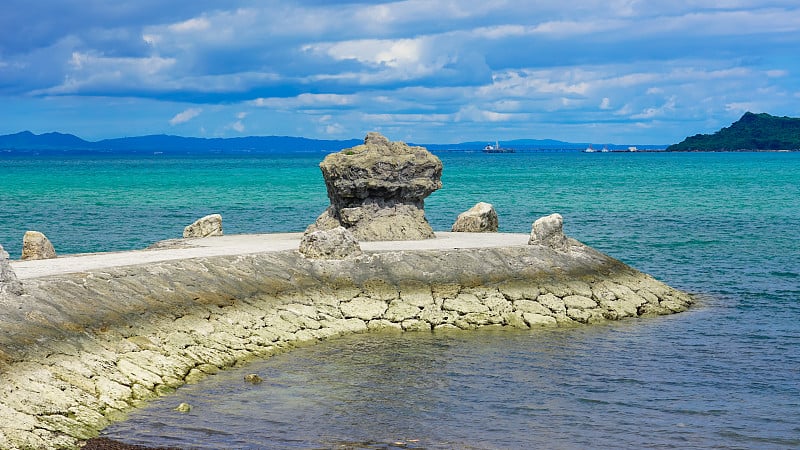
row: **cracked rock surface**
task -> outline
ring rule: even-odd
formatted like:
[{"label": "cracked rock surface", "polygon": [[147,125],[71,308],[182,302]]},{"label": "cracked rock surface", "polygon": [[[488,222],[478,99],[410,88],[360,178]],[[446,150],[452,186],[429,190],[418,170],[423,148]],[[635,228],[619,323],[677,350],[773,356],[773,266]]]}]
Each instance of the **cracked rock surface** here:
[{"label": "cracked rock surface", "polygon": [[332,229],[341,226],[351,231],[358,241],[410,240],[429,239],[435,236],[424,214],[424,199],[433,192],[441,187],[442,163],[438,158],[423,147],[409,146],[402,142],[390,142],[386,137],[374,132],[367,135],[363,144],[327,155],[320,165],[331,204],[307,230],[309,232]]}]

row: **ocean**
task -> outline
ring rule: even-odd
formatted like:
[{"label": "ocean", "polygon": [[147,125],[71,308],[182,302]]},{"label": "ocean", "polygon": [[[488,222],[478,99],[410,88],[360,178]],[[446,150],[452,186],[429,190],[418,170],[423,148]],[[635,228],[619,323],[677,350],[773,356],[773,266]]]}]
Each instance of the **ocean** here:
[{"label": "ocean", "polygon": [[[564,448],[800,448],[800,153],[603,153],[551,152],[496,154],[439,153],[444,165],[443,188],[426,199],[426,215],[435,230],[448,231],[458,213],[481,201],[492,203],[499,213],[500,231],[528,233],[534,219],[557,211],[564,216],[566,233],[675,287],[697,294],[698,303],[688,313],[566,329],[348,336],[302,348],[221,373],[155,401],[104,431],[105,436],[140,445],[173,445],[185,448]],[[329,204],[318,165],[324,153],[276,155],[0,156],[0,244],[17,259],[25,230],[44,231],[60,254],[143,248],[159,240],[180,237],[183,227],[204,214],[221,213],[226,234],[301,231]],[[244,373],[259,373],[266,381],[256,386],[240,382]],[[171,409],[183,401],[195,406],[189,414],[179,414]]]}]

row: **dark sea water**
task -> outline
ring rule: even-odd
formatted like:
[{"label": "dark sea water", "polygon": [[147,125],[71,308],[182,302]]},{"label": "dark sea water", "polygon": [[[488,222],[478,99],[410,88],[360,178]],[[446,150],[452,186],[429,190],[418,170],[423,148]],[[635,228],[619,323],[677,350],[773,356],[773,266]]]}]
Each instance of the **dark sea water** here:
[{"label": "dark sea water", "polygon": [[[499,212],[501,231],[528,233],[533,219],[556,211],[565,216],[565,232],[678,288],[698,294],[699,305],[683,314],[568,329],[348,336],[297,350],[217,375],[158,400],[105,431],[107,436],[131,443],[201,448],[732,448],[773,449],[800,448],[800,153],[728,153],[698,154],[632,153],[564,153],[470,154],[444,153],[444,187],[426,200],[426,213],[435,230],[448,230],[458,213],[481,201],[492,203]],[[318,165],[324,154],[274,156],[42,158],[0,156],[0,243],[17,258],[25,229],[44,231],[61,254],[139,248],[158,240],[179,237],[184,226],[206,213],[222,213],[226,233],[301,231],[328,205]],[[257,386],[242,383],[243,374],[256,372],[267,381]],[[194,405],[190,414],[171,411],[181,401]]]}]

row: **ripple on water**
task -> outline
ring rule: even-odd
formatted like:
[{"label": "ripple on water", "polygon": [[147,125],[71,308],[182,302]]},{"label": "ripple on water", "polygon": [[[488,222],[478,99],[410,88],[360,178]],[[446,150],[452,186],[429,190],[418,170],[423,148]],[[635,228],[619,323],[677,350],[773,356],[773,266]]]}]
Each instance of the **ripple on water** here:
[{"label": "ripple on water", "polygon": [[[245,368],[222,372],[197,385],[188,386],[131,414],[130,419],[107,429],[103,435],[142,445],[182,445],[194,448],[215,448],[234,445],[239,448],[328,448],[338,444],[361,448],[389,448],[400,441],[407,448],[516,448],[542,446],[561,448],[600,447],[632,448],[749,447],[779,448],[799,443],[796,432],[800,422],[795,413],[800,396],[797,387],[787,386],[786,374],[774,376],[768,358],[752,373],[739,373],[727,358],[735,358],[736,345],[724,349],[731,336],[711,333],[699,338],[696,328],[708,325],[693,320],[704,315],[689,313],[679,323],[670,317],[566,330],[478,332],[436,334],[370,335],[347,336],[254,363]],[[257,386],[242,382],[244,374],[258,372],[265,381]],[[194,405],[189,414],[178,414],[171,409],[181,401]],[[756,338],[748,346],[770,343]],[[784,396],[784,402],[774,402],[776,395]]]}]

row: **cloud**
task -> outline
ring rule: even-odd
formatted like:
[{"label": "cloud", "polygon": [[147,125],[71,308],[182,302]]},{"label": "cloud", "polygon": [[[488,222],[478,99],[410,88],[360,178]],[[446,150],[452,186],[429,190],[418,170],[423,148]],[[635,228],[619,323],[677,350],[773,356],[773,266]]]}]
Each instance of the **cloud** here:
[{"label": "cloud", "polygon": [[[789,0],[769,0],[646,2],[631,0],[586,0],[568,3],[509,0],[430,0],[325,2],[317,0],[263,3],[239,0],[222,3],[206,0],[165,5],[154,0],[97,1],[43,0],[36,9],[19,0],[7,0],[0,22],[0,123],[9,124],[34,104],[53,113],[50,122],[83,129],[96,129],[86,118],[99,116],[90,108],[106,103],[107,132],[136,133],[126,116],[164,117],[182,109],[163,128],[187,122],[204,110],[203,125],[224,135],[247,132],[347,136],[359,135],[370,125],[401,134],[455,141],[506,132],[512,137],[554,137],[529,133],[593,133],[632,139],[675,140],[690,130],[729,124],[744,105],[753,105],[777,114],[795,115],[800,66],[795,54],[800,44],[800,6]],[[155,125],[147,125],[146,132],[164,132]]]},{"label": "cloud", "polygon": [[181,33],[188,32],[192,32],[205,31],[209,29],[211,25],[210,20],[200,17],[202,18],[192,18],[175,24],[169,25],[168,29],[175,32]]},{"label": "cloud", "polygon": [[230,128],[240,133],[244,132],[245,128],[244,124],[239,120],[230,125]]},{"label": "cloud", "polygon": [[201,108],[189,108],[175,115],[169,122],[172,126],[188,122],[189,121],[201,114],[202,110]]}]

